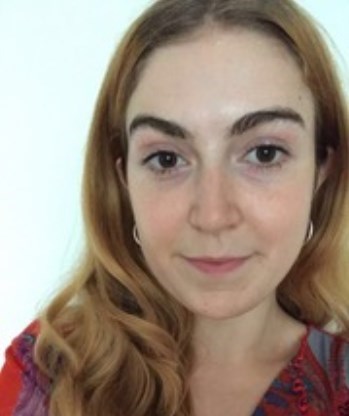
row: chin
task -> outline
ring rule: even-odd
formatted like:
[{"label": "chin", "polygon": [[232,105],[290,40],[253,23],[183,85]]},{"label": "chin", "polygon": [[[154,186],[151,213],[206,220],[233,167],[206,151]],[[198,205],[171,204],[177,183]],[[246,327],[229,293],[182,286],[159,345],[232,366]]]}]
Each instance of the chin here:
[{"label": "chin", "polygon": [[264,304],[266,304],[272,301],[272,297],[263,297],[259,296],[255,293],[249,293],[245,292],[244,294],[240,293],[239,296],[232,296],[231,293],[226,296],[215,296],[211,293],[208,299],[201,298],[196,300],[192,299],[192,302],[187,302],[183,305],[198,318],[217,320],[222,320],[238,318],[256,309],[260,308]]},{"label": "chin", "polygon": [[231,300],[229,303],[225,304],[219,303],[221,304],[214,303],[202,305],[197,305],[190,307],[186,307],[198,318],[217,320],[222,320],[233,319],[243,315],[248,312],[252,310],[256,305],[249,302],[240,302],[233,305]]}]

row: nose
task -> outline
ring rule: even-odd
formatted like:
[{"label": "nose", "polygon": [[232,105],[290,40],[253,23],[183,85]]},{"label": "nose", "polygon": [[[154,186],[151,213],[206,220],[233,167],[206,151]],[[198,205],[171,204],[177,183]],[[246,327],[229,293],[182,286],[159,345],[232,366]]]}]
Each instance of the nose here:
[{"label": "nose", "polygon": [[221,168],[212,168],[211,170],[201,173],[195,184],[189,216],[189,220],[192,226],[202,232],[217,234],[225,230],[237,227],[241,222],[243,218],[239,203],[239,193],[237,184],[233,177]]}]

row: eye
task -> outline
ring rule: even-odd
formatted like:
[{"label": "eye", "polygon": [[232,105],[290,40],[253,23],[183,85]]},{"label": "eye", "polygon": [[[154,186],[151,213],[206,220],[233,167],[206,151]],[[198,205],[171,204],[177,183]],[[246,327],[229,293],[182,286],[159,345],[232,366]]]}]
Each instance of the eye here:
[{"label": "eye", "polygon": [[175,152],[171,151],[158,151],[153,153],[144,159],[143,164],[148,165],[150,169],[156,173],[161,174],[167,174],[176,171],[182,167],[187,165],[187,162],[179,155]]},{"label": "eye", "polygon": [[281,166],[288,154],[287,150],[279,146],[271,145],[262,145],[254,148],[249,151],[246,158],[248,162],[255,165],[260,166],[264,168]]}]

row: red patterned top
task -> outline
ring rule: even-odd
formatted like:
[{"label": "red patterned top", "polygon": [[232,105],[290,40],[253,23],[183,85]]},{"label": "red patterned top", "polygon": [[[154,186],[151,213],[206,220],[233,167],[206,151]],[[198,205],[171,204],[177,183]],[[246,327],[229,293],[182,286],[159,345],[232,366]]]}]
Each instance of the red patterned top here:
[{"label": "red patterned top", "polygon": [[[349,416],[349,342],[337,335],[331,334],[309,324],[297,354],[273,381],[251,416]],[[0,416],[48,416],[48,407],[50,392],[50,383],[40,373],[33,361],[33,348],[39,329],[38,323],[34,322],[15,339],[7,350],[5,364],[0,374]]]}]

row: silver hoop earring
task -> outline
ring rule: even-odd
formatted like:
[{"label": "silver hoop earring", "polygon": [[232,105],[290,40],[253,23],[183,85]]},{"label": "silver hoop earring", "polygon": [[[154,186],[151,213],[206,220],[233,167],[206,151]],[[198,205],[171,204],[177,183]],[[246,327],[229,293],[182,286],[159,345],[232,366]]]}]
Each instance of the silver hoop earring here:
[{"label": "silver hoop earring", "polygon": [[310,219],[308,230],[305,241],[305,243],[307,243],[312,239],[314,232],[314,228],[313,223]]},{"label": "silver hoop earring", "polygon": [[134,240],[137,244],[138,245],[140,246],[141,244],[140,237],[139,239],[138,231],[136,225],[137,224],[134,224],[133,231],[133,236]]}]

